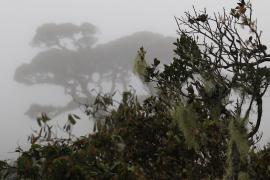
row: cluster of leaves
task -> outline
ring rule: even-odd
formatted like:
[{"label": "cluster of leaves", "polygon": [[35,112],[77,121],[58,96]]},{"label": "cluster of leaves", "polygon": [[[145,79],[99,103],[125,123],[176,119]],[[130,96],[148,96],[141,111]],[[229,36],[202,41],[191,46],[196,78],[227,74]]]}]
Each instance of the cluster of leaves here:
[{"label": "cluster of leaves", "polygon": [[[16,178],[27,179],[184,179],[270,179],[270,147],[266,146],[262,149],[255,148],[256,138],[262,114],[262,98],[269,84],[269,68],[265,66],[262,67],[262,63],[269,61],[269,55],[264,51],[252,51],[252,47],[242,40],[233,26],[239,24],[240,18],[245,16],[246,10],[239,10],[239,6],[250,7],[242,1],[235,10],[239,15],[234,14],[212,19],[206,14],[200,14],[195,11],[195,15],[187,14],[187,19],[178,19],[180,37],[176,42],[175,57],[172,63],[159,67],[160,62],[156,58],[151,66],[146,66],[144,58],[145,51],[142,47],[138,53],[136,70],[139,77],[146,79],[145,85],[155,84],[157,90],[142,102],[138,101],[134,93],[124,92],[121,102],[116,105],[111,96],[98,96],[93,106],[85,105],[85,112],[90,116],[95,117],[95,132],[79,138],[71,136],[65,139],[51,137],[51,127],[46,123],[50,120],[44,113],[38,120],[41,128],[31,140],[31,148],[26,151],[18,148],[20,155],[14,166],[1,162],[1,176],[9,176],[8,169],[15,169]],[[253,106],[253,101],[257,102],[257,114],[256,125],[248,130],[249,115]],[[71,114],[68,118],[68,124],[64,127],[68,133],[79,117]],[[251,24],[246,24],[249,28],[253,27],[252,33],[257,38],[253,42],[257,46],[262,45],[256,29]],[[207,40],[199,41],[199,34],[203,35]],[[213,23],[217,25],[216,29],[211,29]],[[186,26],[192,30],[184,29],[180,26]],[[246,110],[244,106],[245,102],[249,102]],[[144,66],[146,71],[141,71]]]},{"label": "cluster of leaves", "polygon": [[[189,107],[179,106],[172,113],[172,109],[162,97],[158,96],[152,96],[146,99],[141,105],[132,93],[127,92],[123,94],[123,100],[120,104],[117,109],[111,111],[111,114],[104,118],[105,121],[97,126],[97,132],[83,137],[71,139],[55,139],[45,140],[40,137],[39,141],[32,142],[31,148],[25,152],[21,149],[16,150],[21,154],[15,164],[14,168],[7,163],[1,163],[2,175],[11,176],[6,170],[13,169],[10,173],[16,174],[15,178],[24,179],[134,179],[212,179],[216,178],[220,179],[224,177],[228,164],[226,161],[228,159],[229,137],[228,127],[224,121],[216,120],[205,120],[201,114],[201,105],[197,104],[190,105]],[[248,148],[249,163],[247,167],[249,176],[258,179],[264,179],[269,176],[269,163],[270,155],[269,146],[262,150],[257,151]],[[243,159],[247,158],[244,154]],[[238,138],[231,138],[234,140]]]}]

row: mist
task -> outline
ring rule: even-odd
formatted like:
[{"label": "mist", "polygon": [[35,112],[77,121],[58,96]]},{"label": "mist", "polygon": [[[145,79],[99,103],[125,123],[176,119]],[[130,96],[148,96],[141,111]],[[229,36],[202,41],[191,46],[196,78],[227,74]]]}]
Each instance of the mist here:
[{"label": "mist", "polygon": [[[14,158],[18,155],[14,151],[17,146],[25,146],[28,136],[36,126],[35,118],[41,110],[45,108],[49,115],[59,122],[67,117],[68,112],[73,111],[81,115],[82,119],[74,130],[78,135],[88,132],[92,127],[91,121],[78,109],[74,99],[85,100],[87,94],[86,89],[96,88],[97,90],[112,91],[114,87],[124,90],[134,86],[139,95],[144,93],[142,84],[132,74],[132,63],[139,48],[143,46],[147,52],[146,58],[149,64],[156,57],[164,63],[171,62],[173,55],[173,42],[177,37],[177,26],[173,16],[179,17],[183,16],[185,11],[191,10],[193,5],[199,9],[207,8],[209,12],[216,11],[221,11],[223,7],[231,8],[234,2],[222,0],[218,1],[212,0],[197,1],[193,0],[174,0],[166,1],[158,0],[138,1],[116,0],[112,1],[98,0],[56,0],[26,0],[22,1],[12,0],[0,0],[0,15],[0,55],[1,63],[0,70],[1,74],[0,79],[1,85],[0,94],[1,104],[0,113],[1,117],[0,136],[0,159]],[[269,47],[270,43],[270,26],[267,21],[269,1],[264,0],[259,1],[253,1],[254,14],[258,19],[258,26],[263,32],[262,38]],[[55,42],[45,42],[46,39],[34,35],[42,34],[42,29],[64,28],[60,32],[73,28],[72,33],[67,34],[59,41],[61,46]],[[270,112],[267,111],[270,105],[269,91],[264,100],[264,111],[262,123],[260,129],[263,133],[262,144],[270,141],[269,123]],[[83,36],[84,31],[83,24],[87,24],[87,35]],[[113,82],[113,74],[117,78]],[[60,46],[68,47],[65,50]]]}]

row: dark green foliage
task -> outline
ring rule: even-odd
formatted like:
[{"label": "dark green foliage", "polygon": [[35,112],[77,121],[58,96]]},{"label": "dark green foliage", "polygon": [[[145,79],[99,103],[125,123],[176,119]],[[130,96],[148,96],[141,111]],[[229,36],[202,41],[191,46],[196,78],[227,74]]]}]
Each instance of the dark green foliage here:
[{"label": "dark green foliage", "polygon": [[[58,139],[44,145],[32,144],[31,148],[27,151],[22,151],[20,156],[17,160],[17,177],[35,179],[142,179],[191,179],[216,178],[221,179],[224,175],[226,170],[227,148],[228,134],[225,122],[214,120],[203,121],[199,115],[196,128],[192,132],[198,144],[197,148],[188,147],[188,142],[181,129],[173,118],[170,108],[161,98],[154,96],[148,98],[140,105],[132,93],[125,93],[123,100],[117,109],[113,110],[111,115],[107,116],[105,124],[100,124],[96,133],[73,140],[68,140]],[[251,151],[250,155],[251,161],[249,168],[251,177],[257,177],[257,173],[261,173],[262,178],[270,175],[267,169],[269,154],[269,147],[259,152]]]},{"label": "dark green foliage", "polygon": [[257,179],[265,179],[267,176],[269,179],[270,175],[270,168],[269,164],[270,160],[270,144],[266,145],[268,146],[263,147],[265,148],[259,150],[259,152],[252,152],[250,155],[250,162],[252,165],[250,169],[249,168],[251,176]]}]

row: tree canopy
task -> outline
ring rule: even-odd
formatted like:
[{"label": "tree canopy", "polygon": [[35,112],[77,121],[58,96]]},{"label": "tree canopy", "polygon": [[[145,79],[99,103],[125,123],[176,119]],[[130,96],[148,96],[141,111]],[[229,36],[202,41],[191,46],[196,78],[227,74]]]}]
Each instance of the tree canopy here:
[{"label": "tree canopy", "polygon": [[[147,59],[159,58],[165,63],[171,59],[171,54],[173,38],[150,32],[139,32],[109,42],[104,44],[95,44],[97,39],[95,35],[97,28],[93,25],[88,23],[84,23],[79,26],[69,23],[58,24],[52,23],[42,25],[38,28],[31,44],[40,47],[44,49],[40,52],[28,63],[23,64],[17,68],[13,79],[18,82],[29,86],[41,84],[46,84],[63,87],[65,94],[80,102],[84,96],[91,100],[95,99],[90,93],[90,85],[97,87],[97,91],[103,91],[102,83],[106,82],[112,84],[108,91],[112,93],[116,90],[116,86],[120,85],[126,90],[130,83],[133,67],[132,62],[136,55],[136,49],[143,45],[148,51]],[[52,117],[66,111],[78,108],[77,104],[72,101],[63,107],[53,107],[53,105],[47,105],[33,104],[26,113],[29,116],[34,119],[42,112],[46,112]],[[88,43],[88,45],[82,45],[81,42]],[[98,74],[98,78],[93,77]]]},{"label": "tree canopy", "polygon": [[[194,9],[193,13],[187,12],[183,18],[175,18],[178,25],[179,37],[175,43],[175,56],[172,62],[161,67],[160,62],[157,58],[148,66],[145,60],[145,51],[143,47],[139,49],[134,70],[149,88],[155,87],[154,92],[141,103],[133,92],[124,92],[120,102],[114,100],[110,94],[98,95],[92,105],[85,104],[85,113],[95,118],[94,132],[79,138],[71,136],[71,127],[81,118],[73,114],[69,115],[67,123],[63,128],[69,135],[68,139],[56,137],[51,131],[50,119],[45,113],[37,119],[40,129],[30,137],[31,148],[27,150],[17,149],[20,154],[14,167],[3,161],[1,165],[2,175],[10,176],[15,173],[17,178],[30,179],[236,179],[260,179],[264,180],[270,178],[270,150],[268,144],[263,148],[258,148],[257,144],[260,138],[258,131],[262,114],[262,103],[264,94],[268,87],[270,71],[266,63],[269,59],[266,47],[261,40],[261,36],[253,20],[251,4],[242,0],[229,12],[225,11],[212,17],[205,11],[198,11]],[[239,32],[240,28],[248,29],[248,36]],[[252,123],[251,109],[255,109],[256,117]]]},{"label": "tree canopy", "polygon": [[48,23],[39,27],[36,31],[36,33],[31,43],[34,46],[56,47],[63,49],[69,49],[67,48],[65,43],[69,41],[71,41],[69,45],[73,45],[71,47],[78,49],[79,48],[91,48],[91,46],[95,43],[97,39],[95,38],[94,34],[97,33],[97,28],[93,25],[89,23],[83,23],[79,26],[77,26],[71,23],[55,24],[57,23]]}]

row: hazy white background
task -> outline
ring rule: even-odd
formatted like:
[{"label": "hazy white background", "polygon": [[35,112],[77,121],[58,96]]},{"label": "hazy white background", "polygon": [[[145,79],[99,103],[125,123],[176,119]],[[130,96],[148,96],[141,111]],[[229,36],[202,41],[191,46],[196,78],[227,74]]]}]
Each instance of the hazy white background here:
[{"label": "hazy white background", "polygon": [[[0,0],[0,104],[0,159],[10,158],[16,156],[12,152],[17,145],[23,145],[31,131],[34,122],[23,114],[32,103],[52,103],[58,105],[64,104],[67,101],[61,88],[49,88],[46,86],[40,86],[28,87],[13,81],[13,77],[16,67],[23,63],[30,62],[31,58],[37,53],[37,49],[30,47],[29,43],[33,36],[37,27],[44,23],[51,22],[61,23],[68,22],[79,24],[83,22],[89,22],[94,24],[100,29],[99,38],[99,42],[105,42],[138,31],[146,30],[160,33],[165,35],[176,36],[176,25],[174,20],[174,16],[182,16],[184,11],[191,10],[193,4],[197,8],[202,8],[206,7],[209,11],[220,10],[224,7],[233,7],[237,1],[229,0]],[[270,45],[270,22],[269,18],[270,14],[269,9],[270,2],[266,0],[257,1],[253,0],[254,12],[259,21],[259,28],[263,30],[263,39],[267,45]],[[269,109],[270,105],[270,93],[267,93],[265,101],[263,121],[260,130],[264,131],[264,142],[270,141],[270,134],[268,130],[270,126],[270,113]],[[87,129],[88,126],[83,125],[82,131]]]}]

